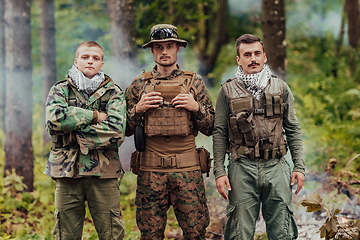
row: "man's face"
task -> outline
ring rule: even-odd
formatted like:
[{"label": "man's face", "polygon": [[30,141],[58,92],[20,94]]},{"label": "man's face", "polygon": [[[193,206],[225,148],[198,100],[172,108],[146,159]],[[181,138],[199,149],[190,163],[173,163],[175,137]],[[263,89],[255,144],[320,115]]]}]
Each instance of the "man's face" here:
[{"label": "man's face", "polygon": [[247,74],[254,74],[258,73],[263,69],[264,65],[267,61],[266,55],[263,51],[263,48],[260,42],[256,42],[252,43],[241,43],[239,47],[239,54],[236,58],[238,65],[242,67],[244,73]]},{"label": "man's face", "polygon": [[103,52],[100,48],[96,47],[92,47],[80,46],[80,47],[77,51],[77,56],[74,61],[74,65],[88,78],[90,79],[94,77],[102,68],[104,63],[103,60]]},{"label": "man's face", "polygon": [[154,56],[154,61],[159,65],[164,67],[173,66],[177,61],[177,54],[179,51],[179,47],[176,43],[175,41],[167,41],[169,42],[154,43],[151,49],[152,52]]}]

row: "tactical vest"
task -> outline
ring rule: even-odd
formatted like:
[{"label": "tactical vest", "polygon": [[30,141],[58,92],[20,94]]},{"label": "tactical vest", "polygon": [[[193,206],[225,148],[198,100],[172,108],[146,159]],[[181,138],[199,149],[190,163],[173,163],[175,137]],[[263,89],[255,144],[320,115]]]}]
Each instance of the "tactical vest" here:
[{"label": "tactical vest", "polygon": [[179,94],[192,93],[196,101],[196,91],[193,86],[193,82],[196,74],[192,72],[185,71],[183,76],[178,76],[170,81],[163,78],[153,78],[151,72],[147,72],[143,73],[143,79],[145,82],[143,89],[139,96],[140,99],[143,93],[160,92],[164,102],[157,108],[150,108],[145,112],[144,119],[145,134],[150,137],[153,136],[187,136],[194,133],[194,126],[191,112],[184,108],[175,108],[175,106],[171,104],[172,99],[176,97]]},{"label": "tactical vest", "polygon": [[230,142],[228,149],[236,161],[241,155],[250,158],[258,158],[262,159],[279,158],[286,154],[287,148],[283,133],[283,120],[285,87],[282,80],[275,77],[271,77],[261,96],[260,100],[257,100],[240,82],[235,79],[230,79],[222,85],[224,91],[230,108],[231,113],[228,119],[229,133]]},{"label": "tactical vest", "polygon": [[[78,148],[79,147],[76,141],[74,133],[70,132],[63,135],[52,135],[52,148],[73,147]],[[106,92],[101,98],[97,99],[98,104],[99,108],[96,110],[99,110],[103,112],[106,112],[106,105],[110,98],[110,91],[106,91]],[[68,106],[77,106],[77,103],[76,94],[70,85],[69,85]],[[57,83],[57,84],[62,83],[68,81],[66,80],[62,80]],[[83,104],[82,108],[85,108],[85,104]]]}]

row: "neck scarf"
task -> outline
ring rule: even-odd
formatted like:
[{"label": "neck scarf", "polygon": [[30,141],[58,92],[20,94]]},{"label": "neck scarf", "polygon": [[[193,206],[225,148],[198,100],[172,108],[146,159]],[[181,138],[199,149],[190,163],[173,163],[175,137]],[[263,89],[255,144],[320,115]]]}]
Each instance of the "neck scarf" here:
[{"label": "neck scarf", "polygon": [[236,78],[245,85],[245,88],[250,92],[251,92],[254,97],[259,100],[261,96],[263,90],[266,86],[268,81],[271,77],[272,73],[270,69],[267,65],[264,65],[263,69],[258,73],[254,74],[245,74],[241,66],[239,66],[237,71],[236,74]]},{"label": "neck scarf", "polygon": [[87,100],[90,95],[96,91],[105,78],[105,76],[102,70],[98,73],[92,78],[90,79],[85,76],[74,64],[71,69],[69,71],[69,77],[71,78],[78,89],[78,90],[83,92]]}]

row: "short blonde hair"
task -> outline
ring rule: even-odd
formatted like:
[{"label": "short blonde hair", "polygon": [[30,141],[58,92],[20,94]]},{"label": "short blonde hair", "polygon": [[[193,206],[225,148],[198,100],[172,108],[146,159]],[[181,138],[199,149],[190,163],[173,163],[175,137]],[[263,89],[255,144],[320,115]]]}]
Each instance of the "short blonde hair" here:
[{"label": "short blonde hair", "polygon": [[[101,49],[102,53],[103,51],[102,47],[96,42],[94,41],[85,41],[87,42],[82,42],[77,48],[76,53],[76,57],[77,59],[79,55],[79,51],[80,47],[96,47],[100,49]],[[102,61],[104,58],[104,52],[101,57],[102,57]]]}]

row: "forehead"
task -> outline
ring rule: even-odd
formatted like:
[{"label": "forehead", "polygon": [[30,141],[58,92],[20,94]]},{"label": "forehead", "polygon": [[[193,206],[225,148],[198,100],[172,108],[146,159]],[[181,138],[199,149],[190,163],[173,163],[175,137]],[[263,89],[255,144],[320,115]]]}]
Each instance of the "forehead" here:
[{"label": "forehead", "polygon": [[259,51],[262,52],[263,50],[262,46],[260,42],[256,42],[252,43],[241,43],[239,47],[239,50],[240,54],[247,52],[255,52]]},{"label": "forehead", "polygon": [[77,50],[77,56],[81,55],[86,54],[98,55],[103,56],[103,51],[98,47],[94,46],[90,47],[86,46],[80,46]]},{"label": "forehead", "polygon": [[176,42],[174,41],[165,41],[167,42],[162,42],[154,43],[153,45],[154,47],[159,46],[166,46],[176,44]]}]

